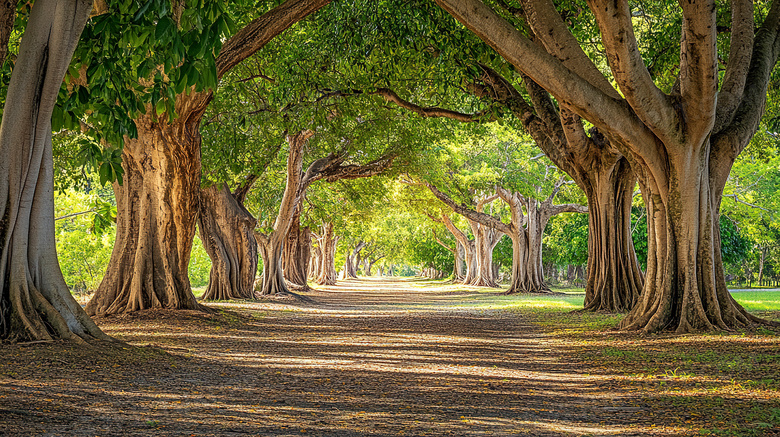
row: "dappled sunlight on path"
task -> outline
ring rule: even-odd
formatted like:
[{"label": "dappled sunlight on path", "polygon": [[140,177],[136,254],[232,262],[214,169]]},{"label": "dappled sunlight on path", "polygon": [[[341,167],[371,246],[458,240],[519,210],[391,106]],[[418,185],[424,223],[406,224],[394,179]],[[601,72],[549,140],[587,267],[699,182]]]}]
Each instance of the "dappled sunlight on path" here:
[{"label": "dappled sunlight on path", "polygon": [[[472,289],[437,282],[369,279],[349,280],[305,294],[315,302],[295,304],[266,301],[208,304],[225,312],[212,315],[187,311],[150,311],[98,320],[109,334],[143,348],[130,360],[116,360],[116,353],[90,358],[66,348],[59,356],[32,356],[28,348],[13,347],[11,355],[37,360],[39,366],[11,378],[1,375],[0,434],[27,429],[33,434],[74,435],[432,435],[677,435],[687,430],[673,425],[656,426],[650,409],[623,377],[607,372],[592,372],[575,359],[579,351],[574,345],[526,321],[522,313],[484,308],[470,304],[500,291]],[[52,373],[39,369],[59,365],[63,371]]]}]

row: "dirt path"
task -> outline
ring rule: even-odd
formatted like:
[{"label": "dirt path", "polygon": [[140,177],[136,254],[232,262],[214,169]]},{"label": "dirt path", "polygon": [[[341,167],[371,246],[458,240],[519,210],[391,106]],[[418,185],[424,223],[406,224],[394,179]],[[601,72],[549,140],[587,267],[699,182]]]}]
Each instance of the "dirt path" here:
[{"label": "dirt path", "polygon": [[463,306],[472,296],[423,287],[418,283],[406,281],[386,282],[364,280],[307,294],[317,303],[300,305],[277,302],[252,302],[209,305],[226,311],[213,314],[178,311],[154,311],[97,320],[106,332],[137,347],[90,351],[65,345],[0,346],[0,435],[193,435],[197,436],[270,435],[496,435],[636,435],[681,433],[685,429],[658,423],[633,387],[599,371],[592,374],[577,356],[578,350],[514,313]]}]

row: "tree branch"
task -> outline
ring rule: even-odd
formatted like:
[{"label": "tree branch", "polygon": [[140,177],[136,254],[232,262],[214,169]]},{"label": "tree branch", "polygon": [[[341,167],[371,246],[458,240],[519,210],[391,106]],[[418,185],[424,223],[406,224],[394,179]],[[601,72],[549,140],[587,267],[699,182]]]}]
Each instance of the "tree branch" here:
[{"label": "tree branch", "polygon": [[622,144],[649,145],[655,146],[656,142],[655,137],[637,117],[624,100],[612,98],[589,82],[567,68],[558,60],[541,47],[531,41],[482,2],[478,0],[434,0],[438,4],[472,31],[518,69],[555,96],[558,101],[569,106],[578,114],[606,132],[608,127]]},{"label": "tree branch", "polygon": [[754,39],[753,1],[749,0],[733,0],[731,4],[732,12],[730,49],[727,67],[718,97],[715,125],[713,131],[718,132],[726,125],[730,123],[741,99],[743,94],[752,58]]},{"label": "tree branch", "polygon": [[770,210],[765,208],[758,205],[753,204],[740,199],[737,195],[738,194],[724,194],[723,197],[726,197],[733,198],[736,203],[739,203],[748,206],[752,208],[761,210],[767,212],[774,212]]},{"label": "tree branch", "polygon": [[57,217],[54,219],[55,221],[62,220],[86,214],[95,212],[94,208],[89,210],[80,212],[79,212],[68,214],[63,216]]},{"label": "tree branch", "polygon": [[[672,140],[679,144],[679,138],[670,138],[669,126],[676,126],[678,116],[671,99],[655,85],[643,60],[633,30],[631,11],[627,0],[593,0],[591,9],[601,30],[602,41],[607,52],[610,67],[621,91],[639,118],[658,136],[667,143]],[[671,134],[681,134],[676,131]]]},{"label": "tree branch", "polygon": [[289,0],[250,22],[224,43],[216,61],[218,78],[220,78],[232,68],[261,49],[272,39],[297,22],[331,2],[331,0]]},{"label": "tree branch", "polygon": [[423,182],[435,196],[436,197],[457,213],[469,219],[502,232],[509,235],[512,231],[510,226],[493,216],[470,208],[465,205],[460,205],[456,203],[448,196],[433,185],[427,182]]},{"label": "tree branch", "polygon": [[474,114],[468,114],[437,107],[423,107],[412,103],[403,99],[390,89],[384,88],[380,88],[370,93],[382,97],[389,102],[396,104],[398,106],[411,111],[425,118],[447,118],[463,122],[485,122],[494,121],[495,117],[491,116],[489,110],[481,111]]}]

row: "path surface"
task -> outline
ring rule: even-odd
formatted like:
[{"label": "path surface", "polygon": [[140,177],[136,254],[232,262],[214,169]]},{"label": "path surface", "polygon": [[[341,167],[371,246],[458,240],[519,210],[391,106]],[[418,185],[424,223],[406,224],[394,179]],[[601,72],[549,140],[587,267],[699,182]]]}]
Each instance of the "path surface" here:
[{"label": "path surface", "polygon": [[[253,302],[210,305],[230,311],[212,315],[190,312],[155,311],[98,320],[107,333],[138,347],[135,352],[119,350],[90,354],[69,346],[48,354],[35,347],[6,347],[0,382],[0,435],[194,435],[198,436],[279,435],[351,436],[364,435],[622,435],[675,434],[680,428],[654,428],[639,395],[613,381],[609,375],[592,374],[576,357],[577,350],[525,320],[517,313],[464,306],[470,295],[422,287],[418,282],[362,280],[308,294],[317,304],[294,305],[281,302]],[[31,360],[34,364],[11,376],[15,358],[18,363]]]}]

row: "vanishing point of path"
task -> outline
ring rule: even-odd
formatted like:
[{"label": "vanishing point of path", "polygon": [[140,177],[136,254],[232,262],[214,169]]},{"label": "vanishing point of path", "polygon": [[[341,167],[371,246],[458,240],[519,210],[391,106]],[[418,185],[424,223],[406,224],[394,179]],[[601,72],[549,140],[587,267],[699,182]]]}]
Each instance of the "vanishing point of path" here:
[{"label": "vanishing point of path", "polygon": [[0,435],[70,435],[81,436],[173,435],[216,436],[263,435],[287,436],[428,435],[623,435],[674,434],[681,429],[654,427],[654,419],[638,394],[601,373],[591,375],[586,364],[576,358],[579,350],[524,319],[522,313],[487,309],[466,304],[476,293],[448,291],[422,282],[377,280],[342,281],[338,286],[306,294],[315,302],[300,304],[283,301],[209,304],[225,311],[208,314],[185,311],[152,311],[97,320],[106,333],[138,347],[94,352],[64,345],[54,351],[36,346],[1,346],[4,355],[0,376]]}]

